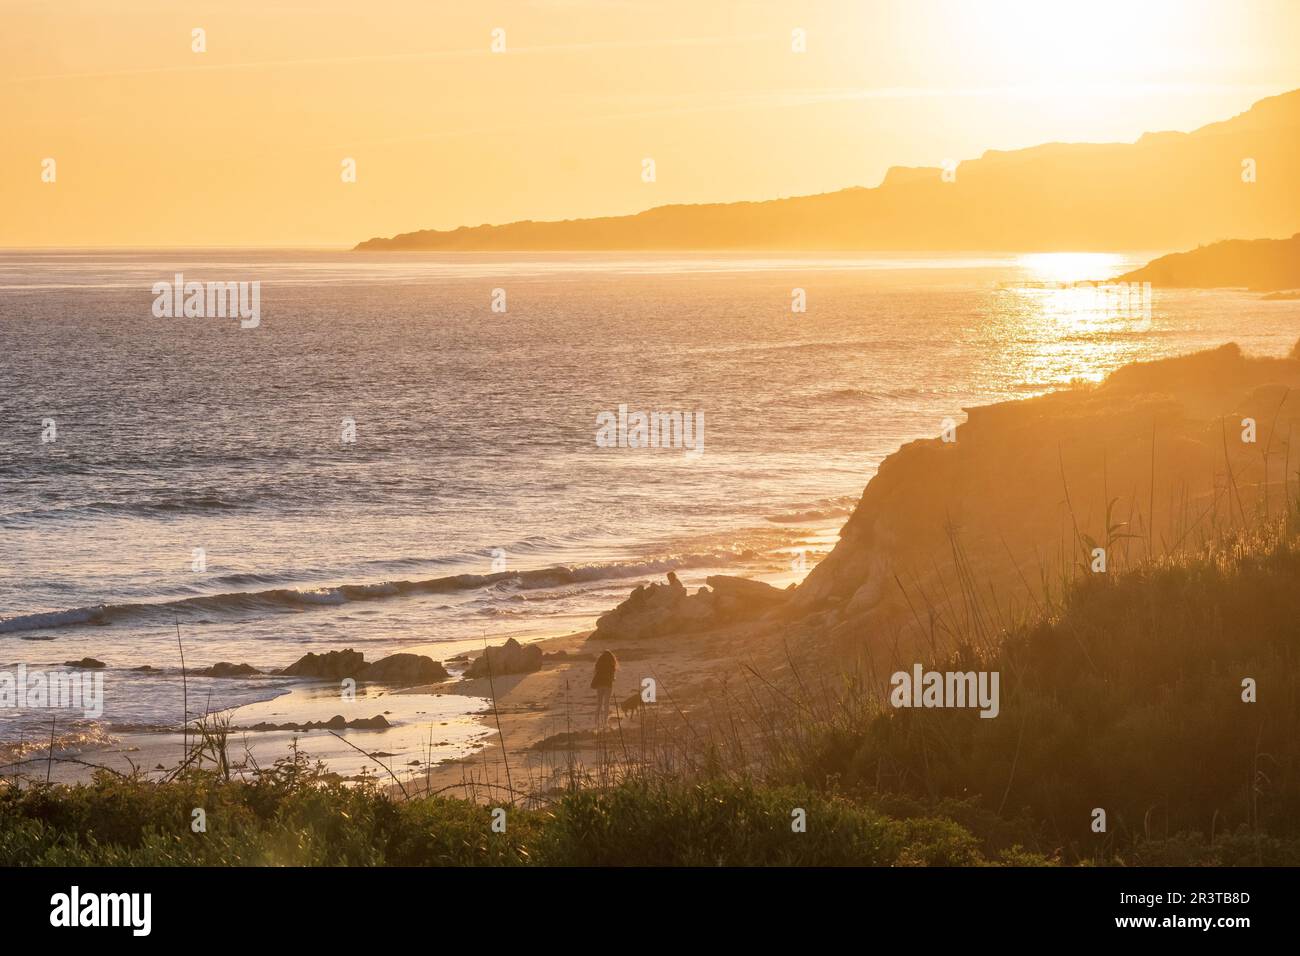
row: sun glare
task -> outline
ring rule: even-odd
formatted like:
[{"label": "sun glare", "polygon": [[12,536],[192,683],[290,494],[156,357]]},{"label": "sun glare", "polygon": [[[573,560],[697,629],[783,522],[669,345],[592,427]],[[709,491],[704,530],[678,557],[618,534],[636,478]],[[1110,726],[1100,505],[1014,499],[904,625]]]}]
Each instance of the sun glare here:
[{"label": "sun glare", "polygon": [[1124,257],[1111,253],[1063,253],[1034,253],[1020,256],[1017,265],[1025,270],[1028,281],[1047,283],[1067,283],[1089,281],[1103,281],[1113,277],[1123,269]]},{"label": "sun glare", "polygon": [[983,65],[1001,63],[1055,88],[1089,88],[1127,82],[1153,75],[1156,71],[1194,67],[1192,63],[1173,62],[1181,45],[1175,42],[1190,19],[1201,19],[1189,5],[1155,0],[1139,3],[1099,0],[1086,6],[1025,0],[1002,0],[996,3],[972,4],[955,13],[961,35],[979,39],[970,45]]}]

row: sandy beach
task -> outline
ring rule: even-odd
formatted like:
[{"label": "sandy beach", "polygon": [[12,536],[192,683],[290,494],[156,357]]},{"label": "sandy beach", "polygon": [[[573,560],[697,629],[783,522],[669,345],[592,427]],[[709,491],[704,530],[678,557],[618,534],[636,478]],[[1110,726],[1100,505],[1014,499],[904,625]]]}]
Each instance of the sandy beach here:
[{"label": "sandy beach", "polygon": [[[586,631],[540,642],[547,657],[540,671],[406,689],[400,694],[427,694],[444,687],[451,693],[497,701],[495,709],[475,717],[488,732],[480,752],[438,765],[417,782],[411,793],[458,791],[464,796],[488,801],[503,794],[505,785],[524,793],[544,793],[564,783],[565,774],[597,772],[613,750],[620,757],[629,746],[638,756],[649,752],[653,742],[690,722],[709,701],[739,669],[743,654],[741,635],[684,635],[647,642],[595,642]],[[605,734],[596,734],[595,692],[590,686],[595,657],[607,648],[620,660]],[[643,677],[654,681],[656,700],[640,712],[625,715],[618,705],[640,690]]]},{"label": "sandy beach", "polygon": [[[611,742],[593,733],[595,692],[589,687],[594,659],[607,645],[620,660],[607,728],[623,738],[652,726],[659,735],[693,713],[738,670],[744,640],[740,634],[686,635],[643,643],[591,642],[590,630],[537,641],[545,656],[540,671],[467,679],[456,676],[438,683],[403,687],[361,683],[354,701],[343,701],[334,682],[305,681],[278,697],[225,712],[231,723],[229,750],[234,767],[251,769],[291,755],[295,747],[345,779],[374,777],[410,794],[456,788],[488,800],[492,788],[506,786],[508,762],[517,789],[546,790],[558,751],[581,766],[595,764]],[[138,769],[157,776],[173,770],[186,750],[182,733],[128,733],[112,744],[60,751],[47,769],[45,754],[32,757],[26,772],[61,782],[84,780],[100,765],[125,774]],[[338,714],[349,721],[382,715],[392,726],[384,729],[306,730],[250,730],[253,725],[326,722]],[[624,717],[617,704],[640,689],[643,677],[655,681],[656,699],[643,713]]]},{"label": "sandy beach", "polygon": [[[714,721],[758,685],[783,681],[790,671],[788,624],[774,617],[737,626],[637,640],[599,640],[589,630],[536,641],[543,654],[542,668],[533,672],[448,680],[416,686],[358,685],[356,701],[342,702],[333,682],[304,682],[280,697],[230,710],[229,754],[234,768],[248,770],[291,755],[295,747],[346,780],[375,779],[406,795],[451,792],[488,803],[512,793],[518,799],[545,796],[573,774],[584,778],[666,758],[675,749],[701,742]],[[50,768],[51,779],[67,782],[86,779],[94,764],[127,774],[137,768],[153,775],[166,775],[179,761],[186,745],[180,733],[133,733],[112,744],[59,754]],[[595,692],[590,686],[595,657],[608,648],[620,660],[604,734],[596,733]],[[393,726],[377,730],[250,730],[254,724],[326,722],[336,715],[351,720],[381,715]],[[654,699],[638,710],[625,711],[620,705],[643,690]],[[43,755],[27,768],[39,774],[45,767]],[[813,650],[803,640],[800,655]]]}]

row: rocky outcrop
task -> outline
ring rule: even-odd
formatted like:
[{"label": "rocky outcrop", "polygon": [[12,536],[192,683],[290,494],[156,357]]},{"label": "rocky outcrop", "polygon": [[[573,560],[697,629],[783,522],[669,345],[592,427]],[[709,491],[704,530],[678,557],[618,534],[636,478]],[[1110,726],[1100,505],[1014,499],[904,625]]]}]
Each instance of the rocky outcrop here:
[{"label": "rocky outcrop", "polygon": [[487,648],[483,654],[473,660],[465,673],[465,677],[472,678],[534,672],[541,668],[544,654],[538,645],[523,645],[511,637],[503,646]]},{"label": "rocky outcrop", "polygon": [[738,616],[750,611],[765,611],[782,604],[791,596],[792,591],[778,589],[767,583],[734,576],[715,575],[706,578],[706,584],[714,594],[715,614],[726,616]]},{"label": "rocky outcrop", "polygon": [[736,624],[763,616],[786,603],[792,592],[778,589],[764,583],[731,576],[715,576],[705,579],[708,586],[691,593],[674,576],[670,575],[669,583],[638,586],[626,601],[599,618],[593,637],[598,640],[614,639],[631,640],[694,632]]},{"label": "rocky outcrop", "polygon": [[449,675],[440,663],[427,656],[405,653],[396,654],[373,662],[365,662],[363,653],[348,649],[321,654],[309,653],[278,673],[282,676],[312,678],[337,681],[347,679],[397,684],[427,683],[446,679]]},{"label": "rocky outcrop", "polygon": [[376,729],[386,729],[392,726],[383,715],[379,715],[369,718],[360,718],[349,721],[341,715],[336,715],[327,721],[317,721],[302,723],[289,723],[277,724],[263,722],[244,728],[235,728],[252,731],[287,731],[304,732],[313,730]]},{"label": "rocky outcrop", "polygon": [[237,664],[222,661],[203,669],[193,672],[198,675],[219,678],[230,678],[248,676],[261,674],[261,671],[246,663]]},{"label": "rocky outcrop", "polygon": [[83,669],[100,669],[106,666],[104,662],[91,657],[85,657],[76,661],[65,661],[64,666]]},{"label": "rocky outcrop", "polygon": [[427,656],[410,653],[400,653],[383,658],[368,665],[365,669],[363,679],[367,681],[401,684],[429,683],[444,680],[450,676],[442,664]]},{"label": "rocky outcrop", "polygon": [[332,651],[322,654],[308,653],[293,664],[283,669],[280,673],[285,676],[338,680],[349,678],[360,681],[366,666],[363,654],[350,649],[340,651]]}]

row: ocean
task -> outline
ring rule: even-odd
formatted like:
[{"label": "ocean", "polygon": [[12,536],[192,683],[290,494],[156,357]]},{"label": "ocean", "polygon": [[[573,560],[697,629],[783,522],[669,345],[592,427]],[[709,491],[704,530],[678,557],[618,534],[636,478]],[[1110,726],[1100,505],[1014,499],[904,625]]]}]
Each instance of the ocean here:
[{"label": "ocean", "polygon": [[[515,636],[524,641],[588,628],[637,584],[675,570],[690,588],[719,572],[795,582],[823,555],[881,460],[902,444],[962,420],[964,407],[1030,396],[1075,380],[1096,380],[1121,364],[1235,342],[1254,354],[1286,354],[1300,337],[1300,305],[1241,291],[1154,291],[1148,313],[1061,283],[1111,277],[1147,261],[1153,254],[1009,255],[362,254],[345,251],[7,251],[0,256],[0,669],[54,667],[89,655],[106,662],[104,715],[54,714],[60,741],[70,745],[182,724],[181,650],[189,671],[223,661],[282,668],[307,652],[355,647],[372,660],[402,649],[443,659]],[[183,315],[157,308],[156,284],[176,282],[259,284],[256,327],[229,314]],[[190,713],[267,701],[295,684],[287,678],[189,679]],[[0,745],[49,737],[52,711],[0,708]],[[635,447],[638,412],[657,423],[655,447]]]}]

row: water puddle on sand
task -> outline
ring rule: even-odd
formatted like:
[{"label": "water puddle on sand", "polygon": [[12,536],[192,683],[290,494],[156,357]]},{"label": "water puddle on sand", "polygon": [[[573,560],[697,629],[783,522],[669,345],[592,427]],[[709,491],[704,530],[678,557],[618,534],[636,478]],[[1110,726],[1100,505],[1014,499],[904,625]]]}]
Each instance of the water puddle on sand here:
[{"label": "water puddle on sand", "polygon": [[[235,708],[227,713],[231,724],[227,752],[232,766],[271,767],[277,759],[292,757],[295,741],[298,752],[325,763],[328,770],[350,779],[363,773],[390,783],[389,768],[402,782],[420,777],[427,765],[468,756],[484,744],[491,733],[475,716],[491,708],[489,699],[450,693],[399,693],[397,688],[378,685],[359,685],[354,700],[342,700],[337,683],[302,684],[280,697]],[[127,733],[114,745],[78,754],[79,759],[126,772],[133,765],[152,774],[174,769],[185,748],[181,733]],[[252,725],[326,722],[339,715],[348,722],[382,716],[391,726],[381,729],[341,729],[335,737],[328,729],[251,731]],[[67,780],[88,779],[91,769],[63,763],[54,776]]]}]

